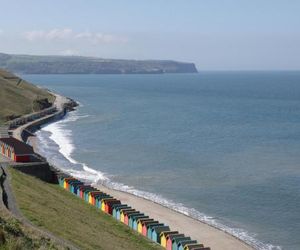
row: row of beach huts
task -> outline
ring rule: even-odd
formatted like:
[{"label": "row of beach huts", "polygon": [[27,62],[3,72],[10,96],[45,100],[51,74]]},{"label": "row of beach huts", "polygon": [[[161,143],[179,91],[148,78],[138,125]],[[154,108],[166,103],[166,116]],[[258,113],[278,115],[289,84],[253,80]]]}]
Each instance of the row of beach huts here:
[{"label": "row of beach huts", "polygon": [[120,200],[116,199],[108,194],[97,189],[89,185],[87,185],[81,181],[66,174],[58,172],[57,175],[59,184],[61,187],[82,199],[91,205],[96,207],[103,212],[110,215],[117,220],[125,224],[134,230],[165,248],[169,250],[211,250],[208,248],[187,236],[176,231],[172,231],[170,227],[152,218],[126,204],[122,204]]}]

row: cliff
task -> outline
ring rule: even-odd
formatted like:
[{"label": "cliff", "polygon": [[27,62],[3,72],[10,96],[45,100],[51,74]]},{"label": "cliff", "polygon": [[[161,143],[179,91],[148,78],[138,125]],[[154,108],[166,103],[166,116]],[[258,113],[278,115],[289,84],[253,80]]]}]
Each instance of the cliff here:
[{"label": "cliff", "polygon": [[42,56],[20,55],[12,55],[0,53],[0,67],[16,73],[29,74],[151,74],[174,73],[196,73],[197,69],[193,63],[187,63],[165,60],[129,60],[107,59],[92,57],[70,56]]}]

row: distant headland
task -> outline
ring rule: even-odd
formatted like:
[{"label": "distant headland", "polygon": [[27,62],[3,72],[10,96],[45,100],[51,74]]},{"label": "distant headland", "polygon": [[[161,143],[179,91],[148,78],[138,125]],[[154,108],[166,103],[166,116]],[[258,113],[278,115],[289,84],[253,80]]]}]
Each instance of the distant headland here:
[{"label": "distant headland", "polygon": [[175,73],[196,73],[198,72],[194,63],[190,63],[167,60],[134,60],[112,59],[106,59],[94,57],[72,56],[46,56],[24,55],[16,55],[0,53],[0,68],[6,69],[15,73],[26,74],[152,74]]}]

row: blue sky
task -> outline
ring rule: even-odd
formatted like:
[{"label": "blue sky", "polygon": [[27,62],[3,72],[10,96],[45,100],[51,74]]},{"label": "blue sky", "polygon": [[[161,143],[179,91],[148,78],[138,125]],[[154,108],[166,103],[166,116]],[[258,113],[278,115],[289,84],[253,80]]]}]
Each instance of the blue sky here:
[{"label": "blue sky", "polygon": [[112,0],[108,1],[96,0],[51,0],[1,1],[0,31],[0,51],[8,53],[78,55],[111,58],[144,59],[168,59],[195,62],[199,70],[300,70],[300,0],[167,0]]}]

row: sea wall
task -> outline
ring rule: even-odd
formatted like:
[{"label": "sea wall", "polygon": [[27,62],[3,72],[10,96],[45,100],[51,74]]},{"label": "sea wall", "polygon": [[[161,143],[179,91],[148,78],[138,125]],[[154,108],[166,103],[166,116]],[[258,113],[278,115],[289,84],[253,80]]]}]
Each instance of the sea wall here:
[{"label": "sea wall", "polygon": [[56,169],[49,165],[48,162],[39,162],[35,163],[25,163],[12,165],[10,166],[17,170],[26,174],[33,176],[42,180],[46,182],[51,183],[57,184],[58,182],[57,180]]}]

